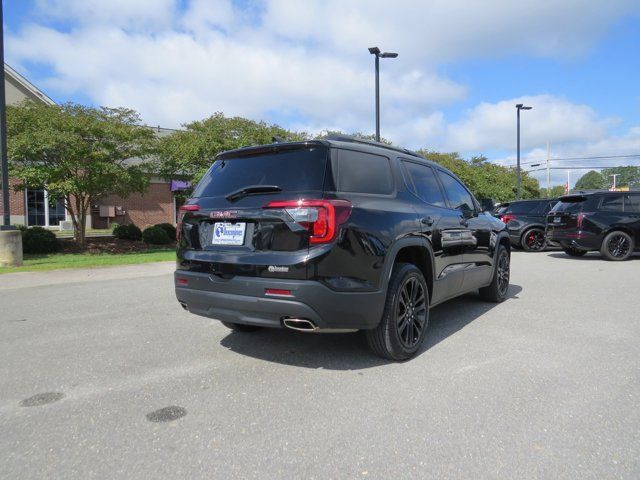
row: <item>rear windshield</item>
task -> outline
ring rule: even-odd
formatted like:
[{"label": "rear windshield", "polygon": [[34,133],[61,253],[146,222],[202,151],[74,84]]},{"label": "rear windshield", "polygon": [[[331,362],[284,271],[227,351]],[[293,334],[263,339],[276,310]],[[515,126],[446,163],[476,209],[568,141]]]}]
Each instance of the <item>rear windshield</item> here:
[{"label": "rear windshield", "polygon": [[263,153],[256,155],[234,157],[217,160],[205,175],[194,190],[192,198],[205,197],[224,196],[243,187],[257,185],[274,185],[280,187],[284,192],[305,191],[322,191],[327,159],[327,149],[322,147],[309,148]]},{"label": "rear windshield", "polygon": [[574,213],[581,212],[585,202],[586,202],[586,197],[567,197],[561,199],[552,209],[553,212],[561,212]]}]

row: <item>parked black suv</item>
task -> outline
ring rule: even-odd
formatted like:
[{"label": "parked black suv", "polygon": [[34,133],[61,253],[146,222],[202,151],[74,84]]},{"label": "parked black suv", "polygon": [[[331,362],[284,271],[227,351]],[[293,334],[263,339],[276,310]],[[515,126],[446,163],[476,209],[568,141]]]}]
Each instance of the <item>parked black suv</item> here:
[{"label": "parked black suv", "polygon": [[494,211],[494,215],[503,221],[507,226],[511,241],[512,246],[521,248],[527,251],[541,251],[545,249],[547,245],[545,234],[546,221],[547,215],[558,200],[556,199],[535,199],[533,200],[523,200],[500,204]]},{"label": "parked black suv", "polygon": [[175,275],[176,295],[183,307],[196,314],[218,319],[233,330],[248,331],[261,327],[282,327],[309,332],[366,330],[369,345],[378,355],[395,360],[407,359],[417,352],[425,336],[430,307],[477,288],[484,299],[496,302],[504,300],[508,290],[510,258],[508,236],[503,222],[481,211],[474,197],[452,173],[410,151],[344,137],[333,137],[326,140],[276,144],[238,149],[220,154],[185,205],[179,229],[178,260]]},{"label": "parked black suv", "polygon": [[564,196],[549,214],[547,221],[547,238],[560,243],[564,251],[570,256],[582,256],[588,251],[599,250],[604,258],[611,260],[626,260],[640,244],[640,192],[611,192],[607,191]]}]

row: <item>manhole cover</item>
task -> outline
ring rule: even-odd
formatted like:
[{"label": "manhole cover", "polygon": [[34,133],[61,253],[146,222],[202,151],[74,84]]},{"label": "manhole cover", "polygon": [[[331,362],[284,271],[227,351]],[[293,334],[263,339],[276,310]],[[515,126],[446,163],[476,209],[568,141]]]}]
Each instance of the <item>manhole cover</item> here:
[{"label": "manhole cover", "polygon": [[157,423],[162,422],[167,422],[172,421],[185,416],[187,412],[185,408],[177,406],[168,406],[147,414],[146,416],[147,420]]}]

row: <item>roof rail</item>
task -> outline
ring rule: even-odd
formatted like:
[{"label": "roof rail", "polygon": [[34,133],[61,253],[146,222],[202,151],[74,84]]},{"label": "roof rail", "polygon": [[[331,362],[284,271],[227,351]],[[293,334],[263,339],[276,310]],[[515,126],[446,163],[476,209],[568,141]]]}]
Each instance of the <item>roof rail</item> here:
[{"label": "roof rail", "polygon": [[330,141],[336,141],[356,143],[373,146],[390,150],[414,156],[419,158],[424,159],[424,157],[418,153],[405,148],[384,144],[384,143],[371,140],[368,140],[349,135],[339,134],[331,134],[323,138]]}]

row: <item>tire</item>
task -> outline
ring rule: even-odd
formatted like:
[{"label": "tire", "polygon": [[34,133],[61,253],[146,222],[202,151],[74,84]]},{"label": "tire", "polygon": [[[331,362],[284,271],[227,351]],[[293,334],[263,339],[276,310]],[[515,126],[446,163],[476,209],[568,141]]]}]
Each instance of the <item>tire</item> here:
[{"label": "tire", "polygon": [[612,261],[620,261],[627,260],[632,254],[635,247],[633,238],[625,232],[621,231],[613,231],[606,235],[603,241],[600,252],[605,259]]},{"label": "tire", "polygon": [[483,300],[496,303],[502,302],[506,299],[509,287],[510,269],[510,256],[508,250],[504,245],[499,245],[496,257],[496,262],[494,268],[492,281],[490,285],[479,289],[480,296]]},{"label": "tire", "polygon": [[587,252],[586,250],[582,250],[576,249],[572,247],[562,247],[562,249],[567,255],[575,257],[579,257],[584,256]]},{"label": "tire", "polygon": [[227,322],[222,321],[221,323],[226,327],[234,331],[241,332],[252,332],[261,329],[261,327],[252,325],[239,324]]},{"label": "tire", "polygon": [[522,245],[523,250],[529,252],[533,252],[544,251],[546,247],[545,231],[543,229],[536,227],[529,229],[525,231],[521,238],[520,244]]},{"label": "tire", "polygon": [[422,273],[415,265],[406,263],[397,263],[393,268],[388,288],[386,301],[381,321],[376,329],[366,331],[367,342],[372,351],[378,356],[395,361],[404,361],[414,356],[423,343],[428,325],[429,315],[429,294],[427,284]]}]

